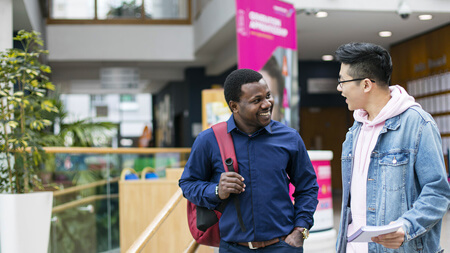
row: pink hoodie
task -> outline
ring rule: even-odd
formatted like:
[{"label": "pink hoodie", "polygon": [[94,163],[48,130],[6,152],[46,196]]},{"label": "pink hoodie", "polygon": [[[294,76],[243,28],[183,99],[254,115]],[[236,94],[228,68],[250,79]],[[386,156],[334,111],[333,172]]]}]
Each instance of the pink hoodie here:
[{"label": "pink hoodie", "polygon": [[[409,95],[403,87],[397,85],[389,87],[391,98],[376,117],[371,121],[368,120],[368,115],[367,111],[361,109],[355,110],[354,117],[356,121],[363,123],[358,137],[354,154],[354,161],[351,186],[350,192],[351,196],[352,223],[348,226],[348,235],[352,234],[362,226],[366,225],[366,185],[371,153],[377,142],[380,132],[383,127],[386,120],[402,113],[410,107],[414,105],[421,106],[416,103],[413,97]],[[368,243],[347,243],[347,252],[352,253],[368,252]]]}]

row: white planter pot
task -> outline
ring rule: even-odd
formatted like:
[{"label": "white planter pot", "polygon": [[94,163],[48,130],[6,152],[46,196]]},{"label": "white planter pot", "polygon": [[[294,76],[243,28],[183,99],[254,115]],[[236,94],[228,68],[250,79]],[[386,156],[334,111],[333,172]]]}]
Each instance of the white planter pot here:
[{"label": "white planter pot", "polygon": [[53,192],[35,192],[37,193],[17,194],[0,194],[0,223],[1,253],[27,253],[31,252],[40,253],[47,253],[48,249],[53,196]]}]

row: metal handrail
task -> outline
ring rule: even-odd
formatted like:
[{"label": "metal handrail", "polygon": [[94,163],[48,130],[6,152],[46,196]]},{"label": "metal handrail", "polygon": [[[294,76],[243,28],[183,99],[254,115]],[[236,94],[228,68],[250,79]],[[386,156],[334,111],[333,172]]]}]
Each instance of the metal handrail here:
[{"label": "metal handrail", "polygon": [[85,147],[44,147],[43,149],[48,153],[76,153],[99,154],[146,154],[167,153],[190,153],[191,148],[107,148]]},{"label": "metal handrail", "polygon": [[163,223],[174,210],[177,205],[183,198],[181,189],[178,189],[168,202],[146,229],[145,229],[126,252],[131,253],[141,252],[150,239],[154,236]]},{"label": "metal handrail", "polygon": [[108,195],[104,194],[105,195],[95,195],[80,199],[76,200],[63,204],[56,206],[52,208],[52,214],[58,213],[71,208],[90,203],[95,201],[98,200],[109,198],[118,198],[118,194],[112,194]]},{"label": "metal handrail", "polygon": [[194,240],[196,239],[193,239],[186,250],[185,249],[184,253],[195,253],[197,250],[199,246],[199,244]]},{"label": "metal handrail", "polygon": [[[98,195],[90,196],[85,198],[79,199],[53,207],[52,210],[52,214],[54,214],[74,207],[92,202],[98,200],[108,198],[108,197],[113,198],[118,198],[118,194],[112,194],[110,195]],[[57,197],[83,190],[107,184],[108,183],[114,183],[119,181],[119,177],[109,179],[101,180],[91,183],[72,187],[61,190],[55,191],[53,193],[53,197]]]},{"label": "metal handrail", "polygon": [[78,191],[84,190],[86,189],[95,187],[107,184],[108,183],[113,183],[118,182],[120,178],[119,177],[115,177],[115,178],[108,179],[96,181],[92,183],[75,186],[71,187],[56,191],[53,192],[53,197],[56,197],[72,193]]}]

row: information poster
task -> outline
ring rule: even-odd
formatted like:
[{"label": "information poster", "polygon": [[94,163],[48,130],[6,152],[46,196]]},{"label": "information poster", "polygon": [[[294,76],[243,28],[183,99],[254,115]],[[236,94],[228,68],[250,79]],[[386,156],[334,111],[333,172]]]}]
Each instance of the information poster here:
[{"label": "information poster", "polygon": [[211,127],[211,126],[220,122],[227,121],[231,115],[231,111],[228,106],[224,97],[224,89],[206,89],[202,91],[202,130],[205,130]]},{"label": "information poster", "polygon": [[256,0],[236,0],[236,25],[238,49],[238,68],[245,68],[252,69],[261,73],[268,84],[271,90],[275,103],[273,109],[272,119],[279,121],[299,131],[299,103],[298,82],[297,59],[297,41],[296,32],[295,9],[292,4],[273,0],[260,1]]},{"label": "information poster", "polygon": [[[314,214],[314,225],[311,231],[322,231],[332,229],[334,224],[333,217],[333,203],[332,199],[331,176],[331,169],[330,162],[333,157],[333,153],[330,151],[308,151],[308,155],[309,155],[317,177],[317,182],[319,187],[318,196],[318,203],[317,208]],[[290,184],[290,192],[291,198],[294,202],[292,195],[295,191],[294,185]]]}]

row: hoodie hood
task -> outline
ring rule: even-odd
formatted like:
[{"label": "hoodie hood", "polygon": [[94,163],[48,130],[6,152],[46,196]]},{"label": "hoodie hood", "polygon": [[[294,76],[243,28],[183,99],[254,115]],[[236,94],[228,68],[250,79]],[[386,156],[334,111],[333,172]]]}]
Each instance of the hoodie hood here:
[{"label": "hoodie hood", "polygon": [[391,96],[391,98],[376,117],[371,121],[368,120],[368,112],[362,109],[355,110],[354,117],[356,121],[361,122],[365,125],[370,126],[374,126],[383,123],[388,119],[396,116],[402,113],[412,106],[420,106],[417,102],[416,104],[414,97],[410,96],[403,87],[398,85],[394,85],[389,87]]}]

